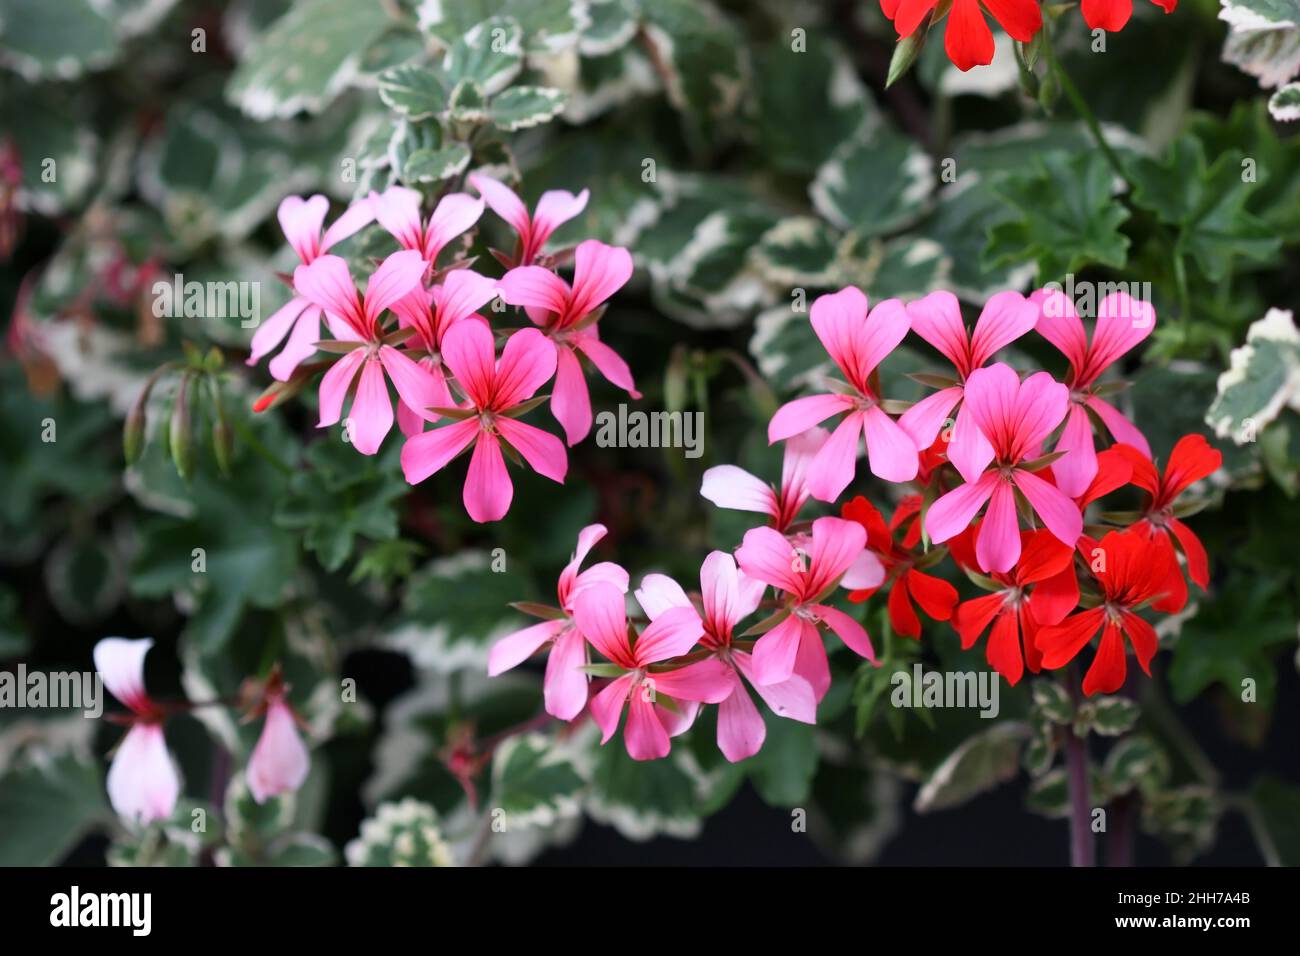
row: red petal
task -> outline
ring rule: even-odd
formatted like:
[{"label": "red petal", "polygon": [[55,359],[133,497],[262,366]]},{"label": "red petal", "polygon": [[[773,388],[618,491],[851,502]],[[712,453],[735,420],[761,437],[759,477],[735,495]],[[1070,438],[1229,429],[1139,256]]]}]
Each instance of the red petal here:
[{"label": "red petal", "polygon": [[1180,520],[1171,518],[1167,524],[1177,538],[1187,562],[1189,577],[1203,590],[1208,587],[1209,576],[1208,555],[1199,538],[1189,527]]},{"label": "red petal", "polygon": [[952,625],[960,636],[963,649],[968,649],[974,645],[990,622],[1005,606],[1004,594],[997,592],[963,602],[956,607],[952,615]]},{"label": "red petal", "polygon": [[1158,649],[1158,637],[1152,625],[1142,618],[1132,612],[1124,613],[1123,622],[1123,630],[1131,642],[1140,665],[1145,673],[1150,676],[1150,663]]},{"label": "red petal", "polygon": [[1018,615],[1013,611],[1008,609],[999,615],[993,626],[986,649],[986,658],[990,666],[1000,674],[1013,686],[1018,682],[1023,675],[1024,669],[1019,638]]},{"label": "red petal", "polygon": [[906,575],[909,592],[927,615],[936,620],[944,621],[949,619],[958,600],[958,593],[952,585],[943,579],[915,570],[909,570]]},{"label": "red petal", "polygon": [[1067,566],[1064,570],[1053,576],[1044,580],[1034,588],[1028,600],[1028,605],[1037,624],[1049,626],[1058,624],[1077,607],[1080,595],[1076,573],[1072,566]]},{"label": "red petal", "polygon": [[1055,669],[1063,666],[1073,659],[1079,652],[1095,635],[1105,616],[1105,608],[1097,607],[1068,617],[1058,625],[1045,627],[1038,631],[1036,637],[1037,648],[1042,652],[1042,665],[1049,669]]},{"label": "red petal", "polygon": [[1031,584],[1054,576],[1070,566],[1073,560],[1074,549],[1056,538],[1051,532],[1044,530],[1022,532],[1022,553],[1014,573],[1014,578],[1018,584]]},{"label": "red petal", "polygon": [[1113,693],[1123,686],[1127,670],[1125,646],[1119,628],[1112,623],[1107,623],[1097,652],[1083,682],[1083,691],[1088,697],[1098,693]]},{"label": "red petal", "polygon": [[1042,15],[1040,5],[1032,0],[984,0],[984,5],[995,19],[1011,37],[1022,42],[1029,42],[1042,27]]},{"label": "red petal", "polygon": [[[1131,448],[1131,446],[1116,446],[1097,453],[1097,472],[1089,486],[1078,500],[1081,508],[1118,489],[1129,483],[1133,473],[1133,466],[1121,448]],[[1143,458],[1146,464],[1151,465]]]},{"label": "red petal", "polygon": [[1132,14],[1132,0],[1082,0],[1081,10],[1088,27],[1093,30],[1100,29],[1110,32],[1117,32],[1125,26]]},{"label": "red petal", "polygon": [[945,49],[950,59],[959,70],[968,71],[975,66],[990,64],[994,53],[994,40],[977,0],[954,0],[948,19],[945,36]]},{"label": "red petal", "polygon": [[894,631],[902,636],[916,638],[920,635],[920,621],[913,608],[908,594],[905,575],[895,581],[888,598],[888,610]]},{"label": "red petal", "polygon": [[1160,504],[1165,505],[1171,502],[1191,484],[1208,476],[1222,466],[1222,453],[1210,445],[1203,435],[1189,434],[1180,439],[1172,451],[1168,460],[1161,485]]}]

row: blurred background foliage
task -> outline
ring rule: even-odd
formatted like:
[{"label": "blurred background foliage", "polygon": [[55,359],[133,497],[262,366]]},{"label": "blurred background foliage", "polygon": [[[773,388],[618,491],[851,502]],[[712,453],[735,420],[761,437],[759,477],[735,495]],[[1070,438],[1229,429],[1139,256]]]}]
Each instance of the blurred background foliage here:
[{"label": "blurred background foliage", "polygon": [[[994,65],[958,74],[932,35],[914,71],[885,90],[894,35],[874,3],[674,0],[0,0],[0,295],[7,332],[0,379],[0,663],[86,671],[93,642],[104,634],[157,637],[147,677],[154,692],[210,701],[281,660],[314,744],[312,777],[296,798],[255,804],[238,774],[257,730],[216,708],[168,724],[187,798],[171,822],[136,831],[114,820],[103,793],[104,755],[119,731],[71,713],[0,710],[0,863],[367,864],[648,858],[626,839],[705,837],[702,851],[659,841],[654,860],[1065,861],[1060,726],[1084,720],[1094,732],[1094,800],[1140,814],[1146,859],[1297,862],[1300,801],[1295,753],[1300,449],[1300,339],[1294,324],[1300,232],[1300,139],[1268,114],[1265,92],[1221,55],[1226,29],[1214,0],[1185,0],[1173,16],[1145,3],[1100,55],[1075,8],[1056,21],[1056,51],[1095,111],[1126,175],[1117,177],[1068,103],[1021,70],[1003,34]],[[1213,587],[1163,628],[1156,674],[1080,716],[1064,710],[1046,679],[1005,687],[997,722],[963,711],[901,711],[887,705],[889,674],[902,667],[986,668],[946,626],[930,625],[918,643],[892,637],[879,600],[862,609],[887,658],[876,672],[841,650],[816,728],[774,719],[762,754],[733,766],[718,754],[710,715],[663,761],[638,765],[591,730],[540,720],[540,671],[485,678],[490,642],[521,624],[507,601],[548,600],[580,527],[597,520],[611,528],[599,556],[692,583],[709,548],[733,548],[750,521],[698,497],[701,471],[728,461],[774,479],[780,459],[765,443],[767,417],[828,361],[797,304],[852,282],[876,300],[952,288],[974,313],[992,291],[1065,279],[1147,283],[1160,320],[1150,344],[1127,362],[1125,402],[1161,458],[1186,431],[1212,432],[1226,460],[1194,525],[1213,558]],[[155,317],[154,281],[257,281],[264,316],[288,297],[276,274],[295,264],[273,218],[284,195],[320,191],[344,203],[398,181],[436,197],[478,169],[517,182],[530,203],[546,188],[591,189],[591,203],[554,241],[595,237],[632,248],[638,271],[603,321],[604,336],[630,361],[648,409],[705,411],[705,454],[579,445],[564,489],[522,473],[508,519],[483,528],[463,515],[456,469],[409,491],[396,464],[396,437],[372,460],[316,429],[312,394],[253,416],[265,371],[242,366],[250,330],[223,316]],[[151,394],[144,456],[123,470],[120,424],[149,375],[165,362],[185,362],[204,352],[234,439],[229,462],[216,461],[214,393],[194,393],[191,477],[178,476],[163,436],[177,381],[165,376]],[[884,368],[889,395],[917,398],[907,374],[935,361],[909,342]],[[374,227],[340,247],[360,274],[393,243]],[[1026,339],[1022,361],[1063,373],[1059,356]],[[485,215],[473,253],[504,244],[503,224]],[[892,490],[863,480],[851,488],[888,507]],[[592,382],[597,411],[621,400],[604,380]],[[507,57],[483,55],[495,29],[509,38]],[[507,833],[491,831],[491,808],[507,810]]]}]

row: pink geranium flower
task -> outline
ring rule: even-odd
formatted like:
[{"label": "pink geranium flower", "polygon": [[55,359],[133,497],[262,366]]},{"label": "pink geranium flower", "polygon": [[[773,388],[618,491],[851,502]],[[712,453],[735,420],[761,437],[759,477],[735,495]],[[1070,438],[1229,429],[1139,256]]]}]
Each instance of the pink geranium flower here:
[{"label": "pink geranium flower", "polygon": [[830,436],[825,429],[815,427],[788,439],[784,450],[781,482],[779,490],[736,465],[719,465],[707,469],[702,477],[701,495],[719,507],[766,514],[775,530],[785,532],[791,526],[810,495],[807,478],[812,461]]},{"label": "pink geranium flower", "polygon": [[[732,642],[735,625],[758,609],[765,583],[739,573],[732,555],[716,550],[707,556],[700,571],[703,637],[699,640],[727,669],[732,691],[718,706],[717,746],[729,761],[736,762],[758,753],[765,739],[766,725],[743,683],[747,681],[777,715],[806,723],[815,723],[818,698],[810,682],[795,673],[782,682],[765,685],[755,682],[752,654]],[[677,582],[662,574],[647,574],[635,596],[652,621],[673,608],[696,608]]]},{"label": "pink geranium flower", "polygon": [[629,250],[588,239],[576,248],[573,287],[552,272],[539,266],[522,266],[511,270],[499,282],[502,299],[509,304],[524,307],[531,320],[541,327],[554,346],[557,357],[556,381],[551,399],[551,411],[563,427],[570,447],[586,437],[593,423],[590,395],[577,353],[585,355],[607,380],[628,392],[634,400],[640,398],[628,366],[618,354],[599,340],[596,325],[606,300],[628,282],[634,268]]},{"label": "pink geranium flower", "polygon": [[[284,234],[304,265],[310,264],[336,244],[354,234],[375,219],[369,202],[365,200],[354,203],[322,234],[322,226],[330,204],[324,195],[317,194],[306,200],[298,196],[287,196],[279,205],[277,216]],[[295,294],[286,304],[261,323],[251,340],[248,365],[254,365],[289,335],[285,348],[267,366],[275,379],[286,382],[300,363],[313,354],[320,339],[321,308],[300,294]]]},{"label": "pink geranium flower", "polygon": [[732,693],[733,683],[726,667],[714,657],[677,667],[657,666],[688,654],[703,636],[703,626],[697,613],[691,608],[671,608],[660,614],[633,640],[630,635],[624,593],[609,583],[597,583],[577,593],[574,616],[580,633],[622,673],[593,697],[589,706],[593,719],[602,732],[602,745],[616,733],[625,704],[629,707],[624,739],[628,754],[635,760],[659,759],[670,752],[670,738],[688,728],[692,714],[683,715],[679,702],[719,703]]},{"label": "pink geranium flower", "polygon": [[263,730],[249,760],[247,771],[247,783],[256,802],[262,803],[269,798],[298,790],[306,779],[310,768],[309,754],[298,732],[296,716],[286,701],[283,686],[268,690]]},{"label": "pink geranium flower", "polygon": [[372,192],[369,198],[375,217],[383,228],[393,236],[404,249],[418,251],[427,264],[427,271],[431,272],[441,251],[453,240],[474,226],[483,213],[484,201],[462,193],[452,193],[441,198],[427,222],[422,220],[420,192],[400,186],[391,186],[381,194]]},{"label": "pink geranium flower", "polygon": [[508,267],[532,265],[538,258],[547,241],[557,228],[581,214],[586,207],[590,192],[585,189],[577,195],[564,190],[550,190],[542,194],[532,215],[516,193],[499,181],[480,173],[469,175],[469,181],[479,192],[489,207],[517,233],[518,238],[513,255],[501,259]]},{"label": "pink geranium flower", "polygon": [[[470,318],[486,322],[476,311],[498,296],[495,281],[467,269],[457,269],[448,274],[443,283],[428,290],[419,286],[393,304],[392,311],[397,313],[401,327],[415,329],[415,334],[407,343],[407,348],[423,353],[417,360],[417,364],[431,375],[434,385],[429,406],[434,407],[449,407],[455,404],[447,385],[447,373],[440,352],[443,337],[452,324]],[[408,437],[423,432],[425,421],[437,421],[439,416],[424,409],[411,408],[403,400],[397,407],[397,419],[400,430]]]},{"label": "pink geranium flower", "polygon": [[1067,389],[1045,372],[1036,373],[1022,383],[1011,367],[1001,363],[972,372],[966,382],[965,401],[973,421],[990,443],[988,454],[959,466],[966,483],[936,500],[925,515],[925,527],[930,539],[940,544],[967,529],[986,501],[990,503],[976,540],[976,558],[983,570],[995,574],[1009,571],[1020,558],[1021,540],[1016,511],[1016,489],[1021,492],[1046,526],[1059,540],[1073,548],[1083,528],[1078,506],[1058,488],[1022,466],[1041,455],[1043,442],[1065,415],[1069,398]]},{"label": "pink geranium flower", "polygon": [[825,501],[835,501],[853,479],[860,435],[864,433],[870,470],[876,475],[891,482],[911,481],[918,472],[919,453],[914,442],[882,409],[872,376],[878,365],[906,336],[910,323],[902,303],[893,299],[880,303],[868,314],[868,297],[852,286],[835,293],[821,296],[811,305],[810,316],[814,331],[847,380],[846,392],[801,397],[779,408],[768,426],[769,443],[791,438],[840,413],[847,414],[815,457],[809,470],[808,487],[813,497]]},{"label": "pink geranium flower", "polygon": [[859,523],[833,517],[821,517],[813,523],[812,537],[806,554],[773,528],[763,527],[749,530],[735,556],[744,574],[784,592],[783,617],[755,643],[753,655],[755,681],[764,685],[785,682],[795,673],[809,681],[819,701],[830,686],[829,664],[820,629],[825,624],[856,653],[874,662],[875,654],[868,634],[861,624],[847,614],[823,603],[863,552],[867,540],[866,532]]},{"label": "pink geranium flower", "polygon": [[502,637],[492,646],[488,661],[488,676],[496,676],[518,665],[549,643],[551,648],[546,667],[543,687],[546,712],[562,720],[573,720],[587,703],[589,677],[581,668],[586,662],[586,645],[582,635],[573,624],[574,601],[580,590],[598,583],[610,584],[625,594],[629,585],[629,576],[625,569],[611,562],[601,562],[580,573],[578,569],[590,551],[608,533],[604,525],[592,524],[579,531],[577,549],[559,577],[557,588],[558,607],[556,615],[540,623]]},{"label": "pink geranium flower", "polygon": [[[957,382],[917,402],[899,418],[899,426],[910,435],[919,449],[927,449],[933,444],[963,396],[964,384],[971,372],[983,366],[999,351],[1033,329],[1038,317],[1038,308],[1018,292],[1010,291],[997,293],[988,299],[971,335],[963,322],[957,298],[950,292],[938,291],[908,305],[907,310],[912,329],[953,363],[957,376]],[[949,460],[969,463],[987,454],[987,439],[969,423],[969,415],[962,406],[953,422],[947,453]]]},{"label": "pink geranium flower", "polygon": [[502,441],[516,451],[537,473],[563,484],[568,465],[563,443],[553,435],[512,418],[528,409],[522,406],[555,374],[555,349],[538,330],[529,328],[514,333],[505,344],[500,360],[496,360],[493,335],[485,323],[470,320],[454,323],[442,338],[442,356],[468,400],[467,417],[409,438],[400,455],[404,473],[409,483],[417,484],[442,468],[468,447],[474,446],[462,497],[469,516],[477,522],[497,521],[508,512],[514,491],[502,455]]},{"label": "pink geranium flower", "polygon": [[1122,292],[1107,295],[1098,305],[1096,327],[1090,344],[1072,301],[1062,291],[1042,289],[1030,297],[1041,308],[1036,329],[1067,358],[1071,366],[1067,382],[1070,401],[1065,427],[1055,449],[1070,452],[1052,466],[1056,482],[1066,494],[1076,498],[1086,489],[1098,470],[1093,432],[1088,409],[1100,418],[1116,441],[1135,447],[1149,460],[1151,456],[1150,446],[1140,431],[1117,409],[1096,395],[1096,382],[1107,368],[1147,337],[1154,328],[1156,316],[1153,307]]},{"label": "pink geranium flower", "polygon": [[145,823],[170,817],[180,794],[180,779],[163,735],[163,711],[147,694],[144,683],[144,659],[153,644],[151,639],[104,638],[95,645],[93,656],[96,669],[108,690],[131,711],[128,732],[118,745],[107,778],[107,790],[113,807],[120,816]]},{"label": "pink geranium flower", "polygon": [[383,313],[421,284],[425,263],[416,251],[400,251],[389,256],[372,274],[364,296],[359,296],[344,259],[329,254],[295,270],[294,285],[302,295],[341,321],[334,330],[340,341],[358,343],[330,367],[319,384],[319,428],[338,423],[350,386],[360,376],[348,418],[350,439],[360,453],[374,455],[393,424],[394,413],[384,377],[391,379],[403,403],[427,419],[433,414],[424,411],[441,397],[431,373],[384,340]]}]

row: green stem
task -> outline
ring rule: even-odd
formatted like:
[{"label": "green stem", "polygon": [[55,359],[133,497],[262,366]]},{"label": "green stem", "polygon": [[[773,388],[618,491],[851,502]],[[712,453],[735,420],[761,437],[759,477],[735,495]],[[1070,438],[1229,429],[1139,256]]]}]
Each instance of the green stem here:
[{"label": "green stem", "polygon": [[247,426],[245,422],[236,417],[233,420],[234,427],[240,437],[256,454],[270,465],[285,475],[292,475],[296,470],[273,453],[257,438]]},{"label": "green stem", "polygon": [[1131,192],[1132,186],[1118,157],[1107,141],[1096,116],[1056,56],[1052,43],[1050,27],[1045,24],[1043,31],[1043,48],[1046,61],[1056,76],[1061,88],[1075,111],[1084,122],[1105,158],[1118,177],[1123,180]]}]

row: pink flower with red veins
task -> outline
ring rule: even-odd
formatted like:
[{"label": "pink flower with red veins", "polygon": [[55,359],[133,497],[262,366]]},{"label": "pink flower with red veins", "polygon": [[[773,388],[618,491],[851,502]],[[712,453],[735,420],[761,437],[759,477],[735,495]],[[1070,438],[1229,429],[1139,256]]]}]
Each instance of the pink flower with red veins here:
[{"label": "pink flower with red veins", "polygon": [[391,186],[381,194],[372,192],[369,197],[377,221],[405,249],[419,252],[427,264],[426,272],[431,273],[440,253],[453,240],[473,227],[481,216],[484,206],[483,201],[462,193],[454,193],[443,196],[427,221],[422,221],[420,192],[400,186]]},{"label": "pink flower with red veins", "polygon": [[[496,676],[522,663],[546,644],[550,645],[543,686],[546,713],[563,720],[573,720],[587,703],[589,676],[581,669],[587,660],[585,640],[573,624],[574,598],[584,588],[599,583],[610,584],[625,594],[629,585],[628,571],[612,562],[601,562],[582,572],[577,571],[590,551],[608,533],[604,525],[594,524],[586,527],[579,533],[577,547],[570,562],[562,571],[557,586],[558,608],[537,608],[535,613],[548,615],[542,622],[500,638],[492,647],[488,661],[488,676]],[[533,614],[533,607],[525,605],[519,608]]]},{"label": "pink flower with red veins", "polygon": [[[991,443],[987,454],[976,460],[956,464],[966,483],[940,497],[927,511],[924,525],[931,540],[941,544],[967,529],[986,501],[990,504],[976,538],[976,558],[984,572],[1007,573],[1020,558],[1021,544],[1016,505],[1016,491],[1021,492],[1049,530],[1062,542],[1073,547],[1082,531],[1080,509],[1059,489],[1024,466],[1041,455],[1043,442],[1065,415],[1069,399],[1067,389],[1045,372],[1036,373],[1022,383],[1014,370],[1001,363],[972,372],[965,386],[965,400],[973,423]],[[1053,463],[1054,470],[1065,457]]]},{"label": "pink flower with red veins", "polygon": [[779,490],[736,465],[719,465],[707,469],[702,477],[701,495],[721,508],[761,513],[768,516],[772,527],[783,533],[793,524],[810,495],[807,479],[810,465],[830,435],[824,428],[816,427],[788,439],[784,450],[781,482]]},{"label": "pink flower with red veins", "polygon": [[829,664],[820,629],[825,625],[856,653],[875,663],[875,652],[866,629],[846,613],[823,603],[862,554],[868,536],[859,523],[833,517],[817,518],[807,552],[793,546],[789,540],[774,529],[765,527],[748,530],[735,558],[744,574],[782,591],[783,609],[777,616],[777,623],[757,640],[753,653],[755,683],[764,685],[782,683],[796,673],[810,683],[819,702],[830,686]]},{"label": "pink flower with red veins", "polygon": [[[811,684],[796,673],[783,682],[764,685],[755,682],[752,654],[734,642],[734,627],[758,608],[765,585],[740,573],[731,554],[715,550],[707,556],[700,570],[703,637],[699,642],[727,667],[732,691],[718,706],[717,746],[729,761],[736,762],[758,753],[765,739],[766,725],[743,683],[747,680],[772,711],[780,716],[810,724],[815,723],[818,698]],[[696,608],[675,580],[660,574],[647,574],[635,596],[652,621],[672,608]]]},{"label": "pink flower with red veins", "polygon": [[[467,319],[488,322],[476,311],[497,297],[498,290],[493,280],[466,269],[458,269],[449,273],[443,283],[428,290],[419,286],[393,304],[392,311],[397,314],[401,328],[414,328],[415,334],[406,343],[408,349],[422,354],[415,362],[433,377],[434,387],[429,407],[452,407],[455,403],[447,384],[448,373],[443,363],[440,351],[443,337],[452,324]],[[397,406],[397,421],[402,433],[408,437],[422,433],[425,421],[436,421],[441,417],[425,408],[411,408],[402,400]]]},{"label": "pink flower with red veins", "polygon": [[[374,455],[392,426],[394,414],[385,379],[391,379],[402,402],[415,411],[433,406],[440,396],[431,373],[384,340],[383,313],[420,285],[425,261],[414,251],[399,251],[386,258],[371,276],[364,296],[359,296],[345,261],[329,254],[295,270],[294,288],[338,321],[334,331],[342,343],[356,343],[324,374],[319,387],[319,427],[327,427],[340,421],[343,405],[354,379],[358,380],[348,419],[350,440],[361,454]],[[433,414],[422,412],[426,420]]]},{"label": "pink flower with red veins", "polygon": [[527,208],[517,194],[501,182],[482,174],[476,173],[469,176],[469,182],[480,194],[489,207],[516,232],[518,238],[512,256],[497,256],[508,267],[532,265],[540,255],[547,241],[558,227],[580,215],[586,207],[590,193],[586,188],[576,195],[564,190],[550,190],[542,194],[531,217]]},{"label": "pink flower with red veins", "polygon": [[629,250],[588,239],[576,248],[573,287],[552,272],[539,266],[522,266],[511,270],[499,282],[501,297],[508,304],[524,307],[530,319],[542,329],[555,348],[557,359],[556,381],[550,403],[553,415],[564,428],[570,448],[590,432],[592,418],[590,396],[578,354],[584,354],[608,381],[628,392],[633,399],[640,399],[628,366],[618,354],[599,340],[596,325],[606,301],[628,281],[634,268]]},{"label": "pink flower with red veins", "polygon": [[842,391],[799,398],[779,408],[768,426],[769,443],[791,438],[838,414],[847,413],[809,467],[808,487],[814,499],[834,502],[854,478],[860,433],[864,435],[871,472],[887,481],[900,482],[916,478],[920,453],[911,437],[881,409],[875,372],[881,361],[893,351],[909,331],[909,318],[900,300],[884,300],[868,313],[868,297],[852,286],[835,293],[818,297],[809,312],[814,331],[846,379]]},{"label": "pink flower with red veins", "polygon": [[309,754],[298,732],[297,717],[285,700],[285,688],[276,680],[276,686],[267,689],[265,719],[262,732],[249,760],[247,771],[248,786],[256,802],[263,803],[268,798],[299,790],[306,778],[310,768]]},{"label": "pink flower with red veins", "polygon": [[[591,699],[589,707],[593,719],[602,732],[602,745],[616,733],[626,703],[629,714],[623,737],[628,754],[635,760],[658,759],[670,753],[670,738],[688,729],[692,714],[684,714],[680,702],[719,703],[732,694],[733,684],[727,668],[713,656],[681,667],[665,663],[688,654],[705,634],[699,616],[692,608],[672,608],[661,613],[635,638],[630,632],[625,596],[617,587],[603,582],[581,589],[575,599],[575,619],[579,632],[621,673]],[[665,706],[661,698],[671,699],[673,706]]]},{"label": "pink flower with red veins", "polygon": [[[300,364],[316,352],[316,344],[321,338],[320,321],[323,309],[300,294],[295,294],[290,301],[261,323],[251,340],[248,365],[254,365],[289,335],[286,345],[268,366],[273,378],[286,382]],[[304,265],[309,265],[339,242],[349,237],[374,220],[374,212],[366,199],[355,203],[322,233],[322,226],[330,204],[324,195],[317,194],[306,200],[296,196],[286,197],[279,205],[277,216],[284,234]]]},{"label": "pink flower with red veins", "polygon": [[1096,326],[1090,343],[1072,301],[1062,292],[1043,288],[1029,298],[1041,308],[1036,329],[1069,360],[1070,372],[1067,382],[1070,401],[1065,427],[1055,449],[1070,452],[1052,466],[1058,487],[1072,497],[1079,497],[1098,471],[1090,411],[1102,422],[1117,442],[1135,447],[1150,461],[1150,446],[1140,431],[1116,408],[1099,397],[1097,381],[1106,369],[1147,337],[1154,328],[1156,317],[1152,306],[1121,292],[1108,295],[1098,304]]},{"label": "pink flower with red veins", "polygon": [[400,459],[407,482],[417,484],[445,466],[465,449],[474,446],[463,493],[464,504],[471,518],[479,523],[498,520],[508,512],[514,491],[502,457],[501,445],[504,441],[539,474],[563,484],[568,465],[563,442],[549,433],[514,418],[528,410],[534,393],[555,374],[555,350],[538,330],[529,328],[514,333],[507,341],[497,362],[492,332],[485,323],[470,320],[454,323],[442,339],[442,357],[468,401],[463,419],[407,439]]},{"label": "pink flower with red veins", "polygon": [[957,377],[954,383],[916,403],[899,418],[899,426],[912,437],[918,448],[929,449],[949,421],[953,422],[947,447],[948,460],[968,463],[987,454],[987,440],[971,423],[963,404],[954,421],[949,416],[962,400],[965,381],[974,370],[983,366],[1000,350],[1032,330],[1038,318],[1038,308],[1017,291],[999,292],[988,299],[971,334],[967,333],[956,297],[950,292],[938,291],[906,306],[912,330],[937,349],[953,364]]},{"label": "pink flower with red veins", "polygon": [[180,794],[180,780],[163,735],[163,711],[147,694],[144,683],[144,659],[154,642],[150,639],[104,638],[95,645],[93,656],[96,669],[108,690],[132,712],[125,720],[131,727],[117,747],[107,776],[107,790],[113,807],[120,816],[145,823],[170,817]]}]

